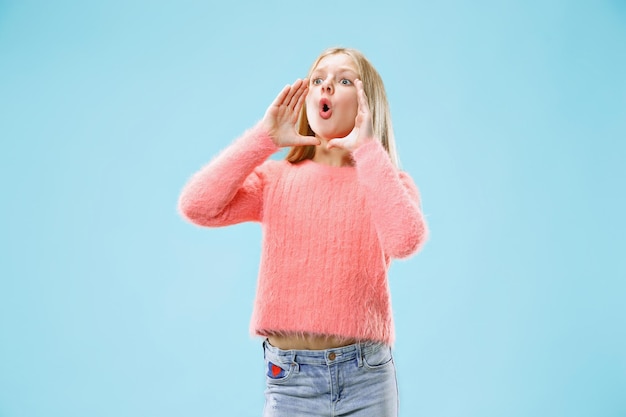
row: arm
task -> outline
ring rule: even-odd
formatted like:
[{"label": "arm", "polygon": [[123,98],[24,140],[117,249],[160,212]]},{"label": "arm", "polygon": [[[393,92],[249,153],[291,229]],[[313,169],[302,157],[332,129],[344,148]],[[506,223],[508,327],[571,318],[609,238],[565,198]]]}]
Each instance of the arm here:
[{"label": "arm", "polygon": [[362,82],[358,79],[354,81],[358,92],[358,109],[354,128],[348,136],[329,141],[329,147],[340,147],[351,152],[356,164],[359,186],[363,189],[382,248],[388,256],[398,258],[405,257],[417,251],[427,238],[428,233],[421,210],[418,190],[408,174],[400,172],[394,167],[387,153],[379,141],[374,139],[371,115]]},{"label": "arm", "polygon": [[205,226],[223,226],[245,221],[261,220],[264,179],[260,165],[281,146],[300,146],[320,143],[316,138],[303,136],[296,131],[295,124],[308,90],[308,83],[304,80],[297,80],[293,85],[287,85],[268,108],[262,122],[246,133],[203,169],[193,176],[183,190],[179,199],[179,210],[182,215],[194,223]]},{"label": "arm", "polygon": [[384,251],[388,255],[395,258],[406,257],[414,253],[420,248],[427,238],[428,233],[421,209],[418,190],[409,175],[396,169],[379,141],[371,140],[359,147],[353,154],[356,164],[359,185],[364,191],[366,198],[378,236]]},{"label": "arm", "polygon": [[273,153],[278,149],[265,129],[259,124],[248,131],[206,166],[194,175],[185,186],[180,196],[178,205],[180,213],[193,223],[204,226],[223,226],[246,221],[259,221],[262,207],[263,178],[258,167]]}]

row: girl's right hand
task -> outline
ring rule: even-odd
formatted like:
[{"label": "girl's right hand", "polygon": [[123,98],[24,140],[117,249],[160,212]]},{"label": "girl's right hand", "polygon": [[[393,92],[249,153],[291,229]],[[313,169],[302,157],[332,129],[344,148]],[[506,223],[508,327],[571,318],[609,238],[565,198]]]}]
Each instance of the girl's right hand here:
[{"label": "girl's right hand", "polygon": [[297,79],[293,85],[287,85],[268,108],[262,121],[265,128],[272,138],[275,144],[279,147],[314,145],[319,145],[320,141],[316,138],[312,136],[304,136],[298,133],[296,127],[296,123],[308,91],[308,80],[303,80]]}]

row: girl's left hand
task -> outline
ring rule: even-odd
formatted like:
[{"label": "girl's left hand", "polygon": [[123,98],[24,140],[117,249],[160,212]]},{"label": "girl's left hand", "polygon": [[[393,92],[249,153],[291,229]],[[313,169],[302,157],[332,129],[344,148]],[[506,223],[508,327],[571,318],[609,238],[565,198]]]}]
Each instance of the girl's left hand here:
[{"label": "girl's left hand", "polygon": [[357,115],[355,119],[355,125],[353,129],[346,137],[329,140],[327,145],[329,149],[335,147],[344,149],[351,152],[355,151],[358,147],[367,142],[373,140],[373,130],[372,117],[364,90],[362,81],[359,79],[355,79],[355,86],[357,89],[357,94],[358,104]]}]

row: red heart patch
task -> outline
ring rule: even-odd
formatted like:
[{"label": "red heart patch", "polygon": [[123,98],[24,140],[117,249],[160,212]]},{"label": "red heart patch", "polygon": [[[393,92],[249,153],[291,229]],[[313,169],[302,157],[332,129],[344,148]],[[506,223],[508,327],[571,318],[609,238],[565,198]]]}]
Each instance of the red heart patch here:
[{"label": "red heart patch", "polygon": [[279,367],[273,364],[272,363],[271,370],[271,371],[274,377],[276,377],[281,373],[282,369],[282,368]]}]

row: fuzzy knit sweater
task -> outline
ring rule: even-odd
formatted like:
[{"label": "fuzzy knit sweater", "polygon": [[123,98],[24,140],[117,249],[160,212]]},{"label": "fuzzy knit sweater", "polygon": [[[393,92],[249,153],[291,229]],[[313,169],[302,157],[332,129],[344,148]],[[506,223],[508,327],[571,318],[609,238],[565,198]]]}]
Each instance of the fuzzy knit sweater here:
[{"label": "fuzzy knit sweater", "polygon": [[292,333],[326,335],[383,342],[390,345],[395,340],[387,272],[391,258],[406,257],[417,251],[426,238],[427,231],[421,210],[417,188],[407,174],[396,169],[381,144],[373,139],[360,147],[352,154],[355,165],[350,167],[331,167],[308,160],[293,164],[287,161],[276,161],[268,158],[279,149],[258,124],[248,131],[191,178],[183,190],[179,200],[179,209],[182,215],[195,224],[212,227],[229,225],[246,221],[260,222],[263,230],[262,249],[256,296],[250,330],[255,335],[266,336],[277,333]]}]

